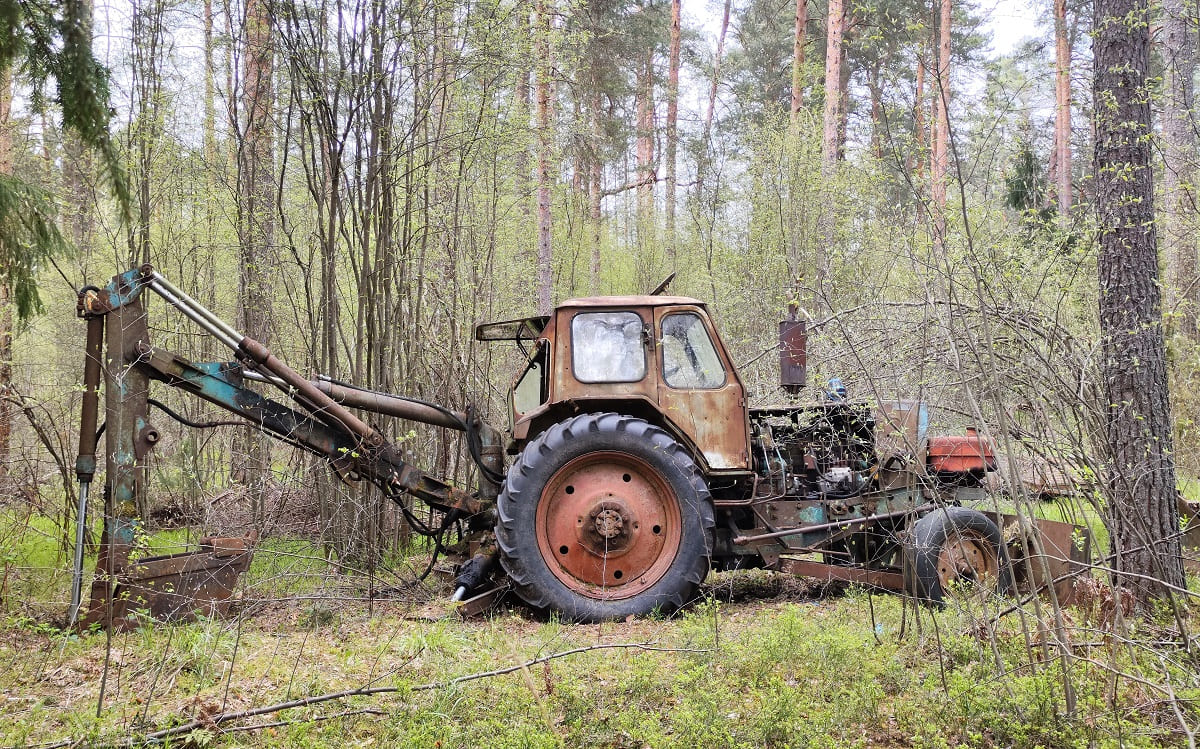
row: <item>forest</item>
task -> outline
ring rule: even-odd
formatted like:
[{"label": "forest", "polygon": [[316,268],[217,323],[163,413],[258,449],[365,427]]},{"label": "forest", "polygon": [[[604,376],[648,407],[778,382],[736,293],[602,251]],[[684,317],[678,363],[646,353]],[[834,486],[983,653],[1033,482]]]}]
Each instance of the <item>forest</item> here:
[{"label": "forest", "polygon": [[[1200,296],[1195,189],[1200,153],[1193,91],[1200,26],[1196,5],[1182,0],[920,0],[119,0],[0,0],[0,664],[0,744],[18,746],[250,745],[575,746],[1193,746],[1200,721],[1192,518],[1200,513],[1200,455],[1191,447],[1200,419]],[[647,295],[669,277],[668,294],[702,301],[754,406],[840,400],[926,403],[933,434],[979,428],[1000,457],[985,500],[999,512],[1071,522],[1091,538],[1073,600],[968,595],[943,609],[872,589],[757,571],[711,572],[683,610],[583,625],[502,598],[484,617],[462,620],[448,602],[455,574],[441,557],[450,515],[346,477],[345,467],[268,436],[182,389],[152,386],[153,449],[138,457],[130,508],[114,503],[104,444],[85,523],[80,414],[88,402],[83,291],[146,264],[299,373],[420,400],[450,413],[510,426],[509,390],[533,355],[523,347],[476,340],[476,325],[548,315],[570,298]],[[74,627],[72,554],[85,548],[84,604],[113,517],[136,517],[135,554],[182,552],[206,537],[252,534],[257,547],[226,616],[116,631]],[[455,488],[485,485],[474,435],[405,419],[370,420],[397,456]],[[199,363],[230,359],[218,340],[157,297],[145,300],[152,344]],[[789,310],[807,323],[807,385],[798,393],[779,384],[779,323]],[[105,397],[125,383],[106,372]]]}]

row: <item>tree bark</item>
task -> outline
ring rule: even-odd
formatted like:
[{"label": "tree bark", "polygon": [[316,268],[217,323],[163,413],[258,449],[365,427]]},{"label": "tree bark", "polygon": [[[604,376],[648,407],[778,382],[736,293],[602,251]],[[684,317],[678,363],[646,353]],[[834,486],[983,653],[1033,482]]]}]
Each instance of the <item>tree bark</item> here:
[{"label": "tree bark", "polygon": [[1099,312],[1102,341],[1106,463],[1103,479],[1116,581],[1132,589],[1139,602],[1168,593],[1168,586],[1184,586],[1176,495],[1170,406],[1167,382],[1153,205],[1150,93],[1146,85],[1149,62],[1149,11],[1146,0],[1097,0],[1095,7],[1094,62],[1096,205],[1099,236]]},{"label": "tree bark", "polygon": [[925,120],[925,100],[926,68],[924,54],[924,44],[919,46],[915,79],[915,87],[913,117],[914,156],[912,165],[914,176],[920,177],[924,172],[929,144]]},{"label": "tree bark", "polygon": [[668,270],[672,272],[677,271],[676,200],[678,126],[678,101],[681,46],[681,0],[672,0],[667,98],[667,109],[665,157],[666,181],[665,189],[666,215],[666,235]]},{"label": "tree bark", "polygon": [[[269,0],[248,0],[245,12],[241,104],[243,119],[243,135],[238,155],[239,217],[239,240],[241,248],[240,312],[242,332],[269,347],[272,342],[271,328],[272,254],[274,239],[275,195],[273,124],[274,105],[273,76],[274,68],[272,23]],[[244,455],[238,456],[235,470],[250,489],[253,513],[258,522],[263,518],[265,493],[270,471],[270,449],[265,437],[252,427],[244,432]]]},{"label": "tree bark", "polygon": [[655,118],[654,93],[653,48],[647,50],[640,64],[637,77],[636,132],[637,236],[640,258],[644,259],[655,248],[654,215],[654,184],[656,180],[654,145],[654,124]]},{"label": "tree bark", "polygon": [[952,20],[951,0],[939,0],[939,21],[937,25],[937,46],[938,56],[934,92],[934,128],[931,158],[931,192],[934,227],[934,243],[936,247],[944,247],[946,228],[946,216],[949,126],[948,111],[950,99],[949,80],[950,52],[950,36]]},{"label": "tree bark", "polygon": [[[0,273],[0,477],[7,477],[10,471],[11,457],[11,434],[13,415],[13,408],[7,397],[12,387],[12,361],[13,357],[14,307],[6,273]],[[11,68],[5,66],[0,71],[0,174],[12,175],[13,169],[11,125],[10,121],[13,85]]]},{"label": "tree bark", "polygon": [[1186,0],[1163,0],[1162,57],[1165,63],[1163,115],[1163,194],[1165,202],[1163,209],[1163,239],[1167,264],[1170,271],[1168,302],[1171,311],[1179,313],[1181,332],[1193,341],[1200,337],[1197,327],[1198,309],[1200,305],[1200,286],[1197,282],[1197,268],[1195,230],[1197,169],[1196,164],[1197,140],[1192,119],[1194,102],[1193,79],[1196,63],[1197,44],[1194,17],[1188,14]]},{"label": "tree bark", "polygon": [[813,300],[811,308],[814,314],[819,310],[826,296],[825,283],[829,273],[828,254],[833,251],[836,239],[835,215],[833,210],[835,182],[840,142],[839,134],[841,118],[842,94],[842,75],[844,16],[843,0],[829,0],[827,8],[826,59],[824,90],[825,97],[823,122],[822,175],[826,193],[819,217],[824,245],[817,253],[814,264]]},{"label": "tree bark", "polygon": [[793,43],[793,59],[790,114],[793,127],[797,126],[799,114],[803,106],[803,70],[805,59],[807,16],[807,0],[795,0],[795,25]]},{"label": "tree bark", "polygon": [[1056,46],[1056,110],[1054,146],[1055,154],[1055,188],[1060,222],[1065,226],[1069,223],[1072,199],[1071,108],[1071,49],[1066,16],[1066,0],[1054,0],[1054,19]]},{"label": "tree bark", "polygon": [[538,0],[535,7],[536,107],[538,142],[537,183],[537,216],[538,306],[539,314],[549,314],[552,307],[552,294],[553,280],[552,263],[551,172],[553,157],[553,107],[550,76],[552,71],[550,37],[552,8],[546,7],[551,0]]},{"label": "tree bark", "polygon": [[721,26],[718,37],[712,76],[709,88],[707,105],[704,118],[701,138],[703,153],[697,164],[697,195],[702,194],[706,170],[709,164],[712,152],[711,143],[711,133],[720,81],[720,76],[727,34],[730,22],[732,0],[725,0]]}]

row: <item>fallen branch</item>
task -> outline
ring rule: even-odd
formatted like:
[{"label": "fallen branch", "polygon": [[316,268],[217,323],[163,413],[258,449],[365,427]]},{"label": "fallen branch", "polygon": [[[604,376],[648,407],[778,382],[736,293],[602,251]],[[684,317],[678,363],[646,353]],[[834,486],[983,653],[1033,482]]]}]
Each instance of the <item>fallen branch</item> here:
[{"label": "fallen branch", "polygon": [[[98,746],[122,748],[151,743],[158,743],[166,739],[188,734],[194,731],[219,729],[223,724],[300,707],[304,707],[359,696],[368,696],[406,691],[416,692],[443,689],[469,682],[519,671],[554,660],[591,651],[615,649],[632,649],[660,652],[707,652],[699,649],[655,647],[652,643],[613,643],[580,647],[532,659],[513,666],[461,676],[447,681],[431,682],[410,687],[398,686],[367,686],[302,698],[246,710],[209,715],[187,723],[136,737],[130,737],[112,744],[92,744]],[[220,732],[287,725],[287,721],[246,727],[224,729]],[[47,745],[43,749],[55,749],[72,746],[76,741],[68,739],[58,743]]]}]

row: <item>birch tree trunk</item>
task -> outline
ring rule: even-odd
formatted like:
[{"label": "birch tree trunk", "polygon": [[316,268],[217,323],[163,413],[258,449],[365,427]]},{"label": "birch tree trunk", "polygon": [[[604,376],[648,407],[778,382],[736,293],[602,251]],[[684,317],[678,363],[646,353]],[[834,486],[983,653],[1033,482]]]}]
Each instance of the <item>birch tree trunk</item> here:
[{"label": "birch tree trunk", "polygon": [[[14,320],[11,290],[7,282],[7,273],[0,272],[0,478],[8,477],[11,458],[11,436],[13,409],[6,397],[10,394],[13,375],[12,367]],[[11,68],[5,65],[0,71],[0,174],[11,176],[13,171],[11,122],[10,121],[13,85]]]}]

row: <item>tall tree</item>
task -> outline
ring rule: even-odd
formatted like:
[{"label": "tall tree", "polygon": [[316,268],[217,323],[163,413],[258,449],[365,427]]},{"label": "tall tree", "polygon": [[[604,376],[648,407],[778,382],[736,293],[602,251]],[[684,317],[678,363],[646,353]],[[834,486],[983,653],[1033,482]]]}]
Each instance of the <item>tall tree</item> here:
[{"label": "tall tree", "polygon": [[1196,320],[1200,312],[1200,286],[1197,282],[1197,246],[1195,237],[1197,140],[1193,118],[1193,79],[1195,72],[1197,47],[1194,3],[1189,0],[1163,0],[1163,26],[1161,50],[1165,66],[1162,125],[1163,141],[1163,237],[1167,266],[1171,270],[1168,302],[1181,313],[1181,330],[1192,340],[1200,337]]},{"label": "tall tree", "polygon": [[[240,141],[238,145],[238,228],[241,258],[240,316],[243,333],[267,346],[271,345],[272,276],[275,211],[274,126],[274,46],[270,0],[246,0],[242,60]],[[235,469],[250,489],[255,519],[262,520],[264,496],[270,469],[270,451],[265,436],[248,426],[244,435],[244,450]]]},{"label": "tall tree", "polygon": [[535,6],[535,66],[537,151],[537,246],[538,306],[539,314],[550,314],[553,284],[551,194],[553,158],[553,104],[551,78],[553,65],[551,56],[552,0],[537,0]]},{"label": "tall tree", "polygon": [[936,43],[937,57],[933,96],[934,109],[931,157],[931,195],[933,207],[934,233],[935,246],[943,246],[945,241],[949,132],[950,72],[952,11],[951,0],[938,0],[938,21],[936,25]]},{"label": "tall tree", "polygon": [[681,48],[681,0],[671,0],[671,10],[667,93],[667,105],[665,169],[666,234],[668,267],[670,271],[677,271],[676,203],[679,81]]},{"label": "tall tree", "polygon": [[[8,474],[11,461],[11,433],[13,413],[11,404],[7,397],[12,385],[12,369],[14,321],[10,285],[7,277],[0,275],[0,478]],[[13,173],[12,152],[12,138],[10,118],[12,101],[12,75],[9,67],[0,67],[0,174],[10,179]]]},{"label": "tall tree", "polygon": [[807,33],[807,0],[795,0],[795,26],[793,38],[793,60],[791,90],[791,104],[790,109],[792,125],[796,126],[800,112],[803,106],[803,86],[804,82],[803,71],[805,60],[805,49]]},{"label": "tall tree", "polygon": [[[1064,224],[1070,220],[1072,196],[1071,111],[1072,104],[1071,87],[1071,46],[1068,31],[1066,0],[1054,0],[1054,28],[1056,44],[1056,109],[1054,139],[1055,188],[1060,219]],[[1167,2],[1181,2],[1181,0],[1167,0]]]},{"label": "tall tree", "polygon": [[828,193],[822,203],[820,218],[824,245],[817,253],[814,265],[816,277],[813,284],[814,296],[812,307],[814,313],[820,308],[825,296],[824,286],[829,273],[830,262],[827,255],[835,246],[834,186],[840,145],[841,108],[843,104],[843,37],[845,14],[842,0],[829,0],[827,7],[826,40],[826,59],[824,89],[824,107],[822,153],[822,177]]},{"label": "tall tree", "polygon": [[1169,586],[1184,586],[1177,507],[1171,417],[1162,326],[1151,160],[1151,97],[1147,83],[1150,17],[1147,0],[1096,0],[1094,24],[1095,181],[1099,244],[1099,307],[1102,342],[1102,376],[1104,388],[1106,468],[1103,477],[1116,579],[1133,590],[1140,602],[1167,593]]},{"label": "tall tree", "polygon": [[654,46],[651,46],[642,53],[637,72],[636,115],[636,168],[637,201],[636,222],[639,259],[645,260],[655,249],[655,183],[657,178],[655,160]]}]

